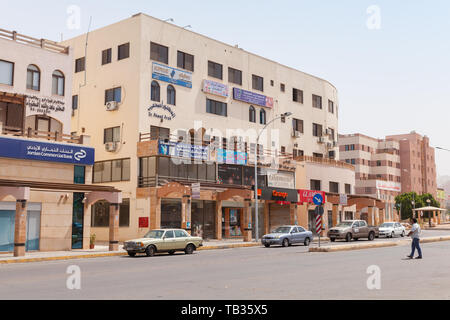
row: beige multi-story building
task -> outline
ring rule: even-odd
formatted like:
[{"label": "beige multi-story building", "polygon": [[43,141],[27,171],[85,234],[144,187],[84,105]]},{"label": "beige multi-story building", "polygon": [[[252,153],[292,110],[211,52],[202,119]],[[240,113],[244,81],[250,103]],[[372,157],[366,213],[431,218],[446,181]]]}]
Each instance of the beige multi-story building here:
[{"label": "beige multi-story building", "polygon": [[376,139],[359,133],[357,134],[339,135],[339,154],[340,160],[355,166],[355,194],[370,195],[384,201],[386,205],[385,216],[385,220],[397,220],[398,216],[394,209],[395,197],[400,194],[402,190],[401,186],[400,151],[398,142],[393,140]]},{"label": "beige multi-story building", "polygon": [[[148,228],[179,226],[205,237],[217,238],[237,236],[250,237],[256,213],[250,214],[256,148],[260,168],[258,182],[262,189],[263,199],[272,201],[260,206],[259,219],[260,234],[279,224],[297,221],[305,227],[308,223],[308,205],[296,205],[297,189],[310,189],[310,180],[323,180],[324,190],[328,191],[329,181],[339,183],[332,189],[341,192],[354,190],[354,167],[336,162],[331,165],[320,160],[338,159],[337,137],[338,129],[338,100],[336,88],[327,81],[224,43],[143,14],[136,14],[130,18],[63,42],[64,46],[73,47],[73,94],[72,131],[91,136],[91,144],[97,149],[92,183],[112,185],[123,191],[123,202],[120,219],[120,240],[144,234]],[[107,238],[108,207],[99,203],[92,209],[92,228],[101,240]],[[309,166],[317,165],[307,176],[303,170],[296,170],[298,165]],[[275,197],[264,198],[268,191],[286,190]],[[328,166],[326,178],[317,166]],[[193,183],[200,183],[200,189],[191,187]],[[288,112],[293,114],[288,118],[280,116]],[[308,161],[301,157],[309,157],[315,161]],[[354,206],[347,209],[355,212]]]},{"label": "beige multi-story building", "polygon": [[436,197],[437,191],[437,183],[435,157],[435,151],[433,147],[430,147],[429,138],[413,131],[408,134],[395,135],[387,136],[386,139],[398,141],[400,148],[401,168],[402,172],[401,178],[402,188],[402,192],[409,192],[414,191],[419,194],[429,193]]}]

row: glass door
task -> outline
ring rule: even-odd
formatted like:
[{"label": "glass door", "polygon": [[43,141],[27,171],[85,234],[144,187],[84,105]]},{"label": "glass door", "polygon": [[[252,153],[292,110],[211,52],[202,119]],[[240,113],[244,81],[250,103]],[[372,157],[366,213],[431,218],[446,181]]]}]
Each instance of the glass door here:
[{"label": "glass door", "polygon": [[83,202],[84,197],[84,193],[73,193],[73,212],[72,235],[72,249],[83,249],[83,236],[84,214],[84,206]]},{"label": "glass door", "polygon": [[0,210],[0,252],[9,252],[13,251],[14,247],[14,235],[15,215],[15,211],[5,210]]}]

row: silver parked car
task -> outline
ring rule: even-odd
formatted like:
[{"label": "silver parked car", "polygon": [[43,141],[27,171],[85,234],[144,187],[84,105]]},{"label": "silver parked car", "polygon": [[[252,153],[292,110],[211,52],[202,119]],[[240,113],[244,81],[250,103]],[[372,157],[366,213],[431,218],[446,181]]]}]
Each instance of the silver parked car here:
[{"label": "silver parked car", "polygon": [[406,228],[404,226],[397,222],[385,222],[379,226],[379,233],[380,237],[383,236],[392,238],[396,236],[399,236],[404,237],[406,232]]},{"label": "silver parked car", "polygon": [[270,245],[281,245],[285,247],[298,243],[302,243],[308,247],[313,238],[312,232],[308,231],[304,228],[300,226],[290,225],[285,226],[281,226],[276,229],[269,234],[263,236],[261,240],[262,244],[266,247],[270,247]]}]

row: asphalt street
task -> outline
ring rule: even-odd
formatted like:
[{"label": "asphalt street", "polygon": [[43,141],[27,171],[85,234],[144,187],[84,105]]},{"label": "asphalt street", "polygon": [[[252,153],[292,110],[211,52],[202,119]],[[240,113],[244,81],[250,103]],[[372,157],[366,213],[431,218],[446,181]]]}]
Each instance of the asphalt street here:
[{"label": "asphalt street", "polygon": [[[327,253],[309,253],[306,246],[297,245],[286,248],[278,247],[257,247],[199,251],[190,256],[180,253],[171,256],[164,254],[149,258],[145,256],[133,258],[127,256],[5,265],[0,265],[0,299],[194,299],[236,299],[240,300],[251,299],[402,299],[450,299],[450,242],[423,243],[424,260],[410,260],[405,258],[410,251],[410,246],[402,246]],[[79,266],[81,273],[81,288],[69,290],[66,284],[68,277],[67,268],[72,265]],[[367,272],[370,265],[380,269],[380,289],[368,289],[367,282],[372,275]]]}]

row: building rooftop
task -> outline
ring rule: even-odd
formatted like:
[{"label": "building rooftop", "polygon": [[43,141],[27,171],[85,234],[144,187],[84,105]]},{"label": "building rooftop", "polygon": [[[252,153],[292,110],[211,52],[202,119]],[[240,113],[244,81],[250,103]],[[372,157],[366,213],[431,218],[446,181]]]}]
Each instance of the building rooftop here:
[{"label": "building rooftop", "polygon": [[10,31],[0,28],[0,39],[5,39],[17,42],[23,44],[36,47],[41,48],[48,51],[65,54],[69,54],[69,47],[62,46],[56,42],[50,40],[44,39],[39,39],[20,34],[15,31]]}]

